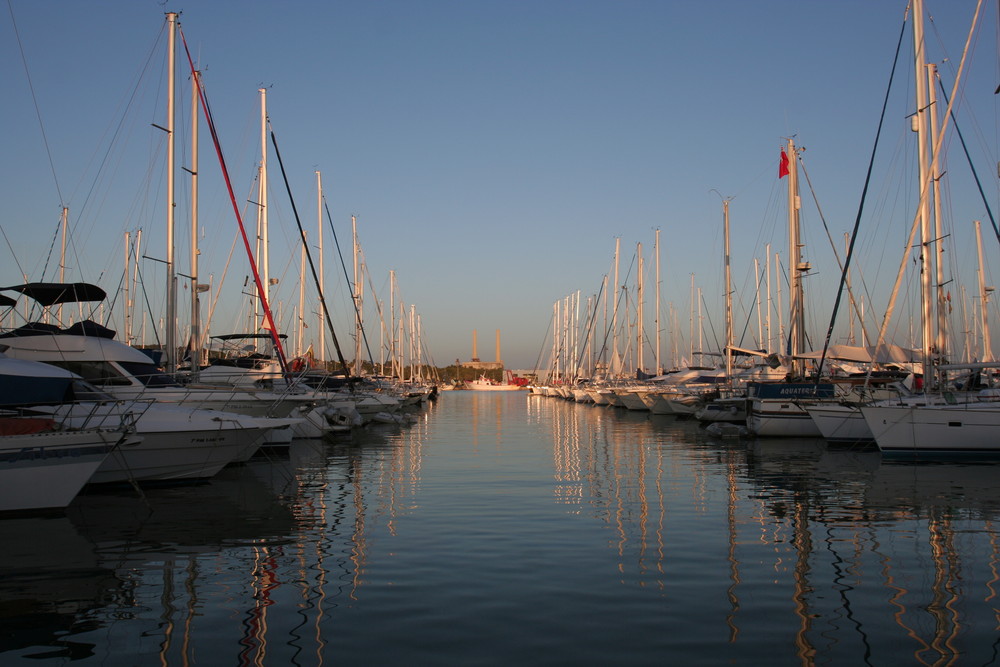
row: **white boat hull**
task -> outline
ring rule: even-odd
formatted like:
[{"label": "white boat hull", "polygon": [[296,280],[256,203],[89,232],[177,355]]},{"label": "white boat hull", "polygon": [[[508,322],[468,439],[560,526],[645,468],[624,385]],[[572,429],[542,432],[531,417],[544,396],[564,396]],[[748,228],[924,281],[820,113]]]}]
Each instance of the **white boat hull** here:
[{"label": "white boat hull", "polygon": [[524,387],[518,385],[494,384],[474,382],[470,382],[468,386],[469,389],[477,391],[519,391],[524,390]]},{"label": "white boat hull", "polygon": [[886,455],[911,455],[942,456],[988,454],[1000,454],[1000,406],[984,404],[967,404],[952,406],[866,406],[861,409],[865,420],[880,450]]},{"label": "white boat hull", "polygon": [[806,410],[797,403],[779,399],[752,399],[748,410],[747,427],[755,435],[762,437],[821,437],[821,433]]},{"label": "white boat hull", "polygon": [[[122,433],[95,429],[78,431],[56,431],[0,437],[0,511],[64,509],[90,480],[118,442],[123,440]],[[130,446],[140,440],[133,436],[124,439]]]},{"label": "white boat hull", "polygon": [[153,402],[130,410],[116,404],[78,404],[48,407],[64,424],[77,427],[94,426],[117,428],[124,421],[134,420],[135,433],[142,437],[141,442],[117,448],[104,460],[91,479],[91,483],[167,481],[211,478],[229,463],[246,460],[257,450],[272,424],[271,420],[209,410],[195,410]]},{"label": "white boat hull", "polygon": [[869,444],[874,442],[874,437],[861,411],[858,407],[837,404],[825,405],[818,404],[806,407],[822,437],[830,443],[849,445]]},{"label": "white boat hull", "polygon": [[643,400],[641,393],[634,391],[625,391],[621,392],[617,392],[616,394],[620,402],[619,404],[627,409],[637,411],[647,411],[650,409]]},{"label": "white boat hull", "polygon": [[233,462],[247,459],[249,454],[257,450],[264,430],[256,428],[240,428],[197,431],[144,433],[142,441],[135,445],[118,448],[107,457],[91,478],[92,483],[107,483],[131,481],[144,482],[157,482],[205,479],[213,477],[227,465]]},{"label": "white boat hull", "polygon": [[656,414],[665,415],[674,413],[667,395],[659,392],[647,392],[642,395],[642,399],[652,414]]}]

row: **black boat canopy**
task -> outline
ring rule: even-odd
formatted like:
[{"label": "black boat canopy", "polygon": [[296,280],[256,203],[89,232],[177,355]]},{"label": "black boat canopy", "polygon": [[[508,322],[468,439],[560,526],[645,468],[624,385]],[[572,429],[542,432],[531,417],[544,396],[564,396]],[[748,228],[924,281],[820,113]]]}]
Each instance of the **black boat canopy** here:
[{"label": "black boat canopy", "polygon": [[[244,334],[225,334],[212,336],[213,339],[224,340],[258,339],[264,339],[271,340],[273,336],[269,333],[248,333]],[[279,339],[287,339],[287,334],[279,334]]]},{"label": "black boat canopy", "polygon": [[[86,283],[28,283],[26,284],[0,288],[4,291],[16,291],[33,299],[43,306],[49,306],[62,303],[90,301],[103,301],[106,297],[105,291],[98,286]],[[0,305],[10,305],[1,302]]]}]

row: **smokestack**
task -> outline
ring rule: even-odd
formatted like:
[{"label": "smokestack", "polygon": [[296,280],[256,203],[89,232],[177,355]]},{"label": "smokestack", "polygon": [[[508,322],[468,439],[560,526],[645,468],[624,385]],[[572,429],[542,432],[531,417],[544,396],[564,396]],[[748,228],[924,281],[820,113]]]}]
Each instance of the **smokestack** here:
[{"label": "smokestack", "polygon": [[496,361],[499,365],[501,362],[501,354],[500,335],[500,331],[498,328],[496,331]]},{"label": "smokestack", "polygon": [[474,329],[472,333],[472,361],[478,361],[477,348],[477,331]]}]

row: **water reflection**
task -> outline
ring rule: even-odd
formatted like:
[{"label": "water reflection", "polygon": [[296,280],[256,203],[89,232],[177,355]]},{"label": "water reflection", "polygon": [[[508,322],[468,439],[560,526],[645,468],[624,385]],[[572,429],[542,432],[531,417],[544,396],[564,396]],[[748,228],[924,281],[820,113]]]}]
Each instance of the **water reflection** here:
[{"label": "water reflection", "polygon": [[[69,640],[57,642],[57,638],[78,625],[78,619],[104,603],[106,586],[113,580],[113,571],[100,566],[93,547],[65,516],[52,517],[11,518],[3,520],[4,548],[0,550],[0,635],[0,653],[30,649],[32,657],[80,659],[93,655],[92,645]],[[45,549],[38,549],[39,544],[47,545]]]},{"label": "water reflection", "polygon": [[[571,507],[572,512],[591,516],[611,528],[619,571],[637,577],[640,586],[651,586],[662,591],[666,584],[667,543],[670,531],[672,495],[682,494],[695,512],[704,511],[708,496],[705,469],[698,465],[689,466],[688,462],[701,460],[705,452],[697,445],[704,440],[695,422],[686,421],[634,412],[580,405],[556,399],[529,401],[529,417],[550,431],[555,469],[553,492],[556,500]],[[718,463],[718,456],[712,451],[706,456],[712,467]]]},{"label": "water reflection", "polygon": [[992,465],[884,462],[877,452],[832,450],[817,440],[720,440],[709,437],[696,423],[550,399],[468,392],[421,411],[410,426],[383,425],[340,440],[296,442],[286,456],[255,459],[205,484],[147,490],[143,498],[130,489],[82,495],[63,516],[0,521],[8,545],[0,559],[0,650],[4,664],[20,658],[65,660],[90,657],[104,664],[295,664],[370,662],[649,664],[663,662],[794,664],[990,663],[997,661],[1000,573],[996,525],[1000,504]]},{"label": "water reflection", "polygon": [[994,483],[996,469],[990,464],[921,464],[883,461],[878,453],[838,452],[813,441],[787,443],[758,441],[749,446],[748,476],[761,510],[760,523],[774,532],[769,536],[761,535],[761,542],[787,545],[782,556],[792,582],[789,608],[799,620],[796,642],[802,661],[812,660],[816,655],[863,654],[872,665],[873,636],[882,644],[891,636],[898,651],[909,652],[916,664],[949,664],[977,653],[987,663],[996,659],[997,598],[997,536],[994,523],[1000,506]]},{"label": "water reflection", "polygon": [[367,523],[370,512],[391,518],[419,480],[422,435],[426,429],[426,412],[411,426],[384,425],[338,440],[296,440],[285,454],[270,452],[241,466],[228,468],[208,482],[138,490],[130,488],[90,489],[76,499],[63,516],[2,519],[6,548],[0,552],[0,625],[0,652],[10,657],[77,659],[99,654],[104,664],[231,662],[235,645],[239,664],[264,664],[268,655],[277,653],[293,664],[322,664],[327,642],[322,629],[329,610],[344,600],[356,599],[367,564]]},{"label": "water reflection", "polygon": [[636,413],[541,399],[528,408],[533,419],[550,425],[555,475],[553,497],[613,529],[616,539],[608,546],[615,551],[623,579],[669,593],[684,575],[678,563],[691,557],[683,552],[701,526],[685,520],[683,515],[725,516],[726,579],[703,571],[702,595],[712,595],[705,585],[725,587],[727,640],[733,646],[765,636],[780,643],[785,635],[799,664],[811,664],[819,658],[877,664],[893,651],[905,650],[916,664],[950,664],[971,654],[984,665],[996,660],[1000,619],[997,522],[1000,500],[995,484],[996,468],[989,464],[919,464],[883,461],[878,451],[832,450],[818,439],[733,441],[710,438],[691,423],[669,418],[636,417]]}]

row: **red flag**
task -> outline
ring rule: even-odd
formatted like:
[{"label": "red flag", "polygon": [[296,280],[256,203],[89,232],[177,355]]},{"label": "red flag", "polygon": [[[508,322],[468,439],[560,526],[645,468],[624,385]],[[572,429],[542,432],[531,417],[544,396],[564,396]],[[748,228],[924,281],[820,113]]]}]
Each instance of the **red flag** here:
[{"label": "red flag", "polygon": [[788,156],[784,150],[782,149],[780,158],[778,174],[778,178],[780,179],[789,174],[789,169]]}]

